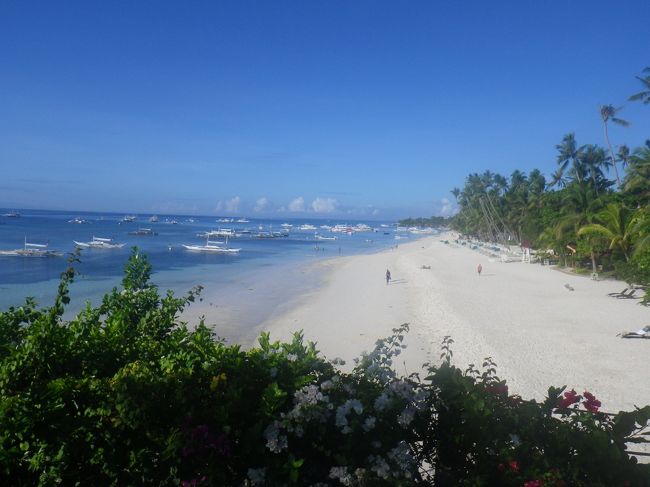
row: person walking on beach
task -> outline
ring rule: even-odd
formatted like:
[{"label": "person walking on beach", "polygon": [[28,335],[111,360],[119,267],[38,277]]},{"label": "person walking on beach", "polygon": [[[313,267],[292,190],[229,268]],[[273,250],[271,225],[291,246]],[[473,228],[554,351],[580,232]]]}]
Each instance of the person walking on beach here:
[{"label": "person walking on beach", "polygon": [[390,270],[387,269],[386,272],[386,284],[388,285],[391,279],[391,275]]},{"label": "person walking on beach", "polygon": [[482,270],[482,266],[479,262],[478,268],[477,266],[477,270],[479,277],[480,277]]}]

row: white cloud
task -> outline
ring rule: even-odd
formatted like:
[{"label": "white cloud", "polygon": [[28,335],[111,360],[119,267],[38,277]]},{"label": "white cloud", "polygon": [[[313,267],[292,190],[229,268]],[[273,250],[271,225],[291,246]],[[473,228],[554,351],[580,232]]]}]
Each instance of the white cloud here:
[{"label": "white cloud", "polygon": [[453,216],[457,211],[456,207],[450,200],[446,198],[442,198],[438,204],[439,207],[438,212],[439,216],[448,217]]},{"label": "white cloud", "polygon": [[289,203],[288,207],[289,211],[294,212],[301,212],[305,211],[304,202],[304,198],[302,197],[297,197]]},{"label": "white cloud", "polygon": [[239,205],[240,207],[241,200],[239,196],[236,196],[226,201],[225,206],[225,211],[232,213],[235,213],[239,211]]},{"label": "white cloud", "polygon": [[338,203],[337,199],[329,198],[324,198],[318,197],[311,203],[311,207],[315,213],[330,213],[336,210]]},{"label": "white cloud", "polygon": [[253,209],[256,212],[260,212],[267,208],[270,202],[269,201],[266,197],[262,197],[257,200],[255,205]]}]

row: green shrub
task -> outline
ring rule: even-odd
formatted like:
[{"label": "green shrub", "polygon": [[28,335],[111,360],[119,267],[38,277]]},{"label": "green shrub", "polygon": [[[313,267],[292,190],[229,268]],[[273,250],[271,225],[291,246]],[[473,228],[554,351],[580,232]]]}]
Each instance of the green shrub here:
[{"label": "green shrub", "polygon": [[650,486],[650,469],[627,455],[626,443],[645,441],[642,434],[650,419],[650,407],[612,416],[597,412],[601,404],[590,394],[550,388],[547,400],[540,404],[510,395],[490,359],[478,370],[472,366],[464,372],[451,364],[451,339],[445,339],[440,365],[427,365],[422,376],[398,377],[391,364],[401,352],[408,324],[395,329],[393,336],[378,341],[375,350],[360,357],[351,373],[341,372],[298,333],[290,343],[271,342],[267,333],[260,336],[259,347],[246,351],[225,344],[202,322],[192,329],[178,319],[180,311],[198,297],[199,287],[179,299],[169,292],[163,297],[149,281],[150,265],[135,249],[128,263],[122,289],[113,289],[96,309],[88,306],[69,322],[62,318],[74,269],[64,272],[54,306],[40,310],[33,300],[0,314],[0,482],[4,485],[185,485],[313,485],[398,486],[417,485]]}]

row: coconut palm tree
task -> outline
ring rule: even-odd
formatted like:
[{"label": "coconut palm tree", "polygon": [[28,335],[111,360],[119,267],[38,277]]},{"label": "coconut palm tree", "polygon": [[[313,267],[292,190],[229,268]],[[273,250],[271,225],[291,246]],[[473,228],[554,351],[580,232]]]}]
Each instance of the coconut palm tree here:
[{"label": "coconut palm tree", "polygon": [[621,110],[622,107],[616,108],[612,104],[608,105],[604,105],[600,106],[600,115],[603,122],[605,138],[611,155],[611,161],[614,168],[618,185],[620,186],[621,182],[616,163],[616,158],[609,138],[608,129],[608,122],[611,121],[611,122],[625,127],[629,126],[629,122],[620,118],[616,117],[617,113]]},{"label": "coconut palm tree", "polygon": [[627,194],[634,196],[639,205],[650,204],[650,147],[643,147],[635,150],[628,160],[628,168],[622,189]]},{"label": "coconut palm tree", "polygon": [[[554,227],[554,233],[556,241],[563,247],[568,242],[575,241],[581,228],[593,222],[594,218],[602,208],[602,202],[596,195],[594,189],[589,185],[581,184],[575,181],[564,190],[562,195],[563,203],[560,217]],[[589,242],[593,272],[596,272],[596,260],[595,245],[593,242]]]},{"label": "coconut palm tree", "polygon": [[600,192],[605,190],[609,184],[606,178],[605,179],[603,168],[606,168],[610,165],[607,159],[605,151],[601,148],[595,145],[585,145],[582,149],[580,156],[581,163],[586,174],[590,177],[596,196],[598,196]]},{"label": "coconut palm tree", "polygon": [[637,220],[640,216],[640,212],[636,212],[617,202],[611,202],[603,210],[596,215],[595,222],[584,225],[578,230],[578,236],[591,235],[600,235],[608,240],[608,246],[610,250],[618,247],[622,252],[626,260],[629,261],[631,254],[632,243],[637,234],[638,228],[636,228]]},{"label": "coconut palm tree", "polygon": [[637,76],[636,78],[642,83],[644,89],[640,92],[636,94],[629,97],[629,101],[640,101],[645,104],[650,104],[650,67],[646,67],[643,71],[643,73],[649,73],[649,75],[642,77]]},{"label": "coconut palm tree", "polygon": [[630,155],[630,150],[628,146],[626,145],[620,145],[617,154],[617,161],[620,162],[622,167],[625,168],[628,166]]},{"label": "coconut palm tree", "polygon": [[559,171],[555,174],[554,179],[559,183],[562,179],[562,177],[570,167],[570,174],[577,179],[580,184],[583,181],[584,169],[581,164],[580,159],[582,147],[578,147],[575,137],[575,134],[569,133],[564,136],[562,142],[555,147],[558,151],[557,162],[559,166]]}]

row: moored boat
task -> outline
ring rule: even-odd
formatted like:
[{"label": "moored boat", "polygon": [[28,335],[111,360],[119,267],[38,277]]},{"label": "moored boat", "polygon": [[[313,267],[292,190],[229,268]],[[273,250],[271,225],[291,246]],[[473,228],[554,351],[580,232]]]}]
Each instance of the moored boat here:
[{"label": "moored boat", "polygon": [[136,231],[133,231],[129,232],[129,235],[144,236],[154,236],[158,235],[158,233],[149,228],[140,228]]},{"label": "moored boat", "polygon": [[24,246],[22,249],[8,250],[0,250],[0,256],[10,256],[33,257],[58,257],[64,255],[60,252],[51,250],[48,249],[48,244],[42,244],[28,243],[25,237]]},{"label": "moored boat", "polygon": [[218,244],[223,242],[218,242],[210,241],[210,237],[207,237],[205,245],[191,245],[183,244],[183,246],[186,250],[195,252],[218,253],[234,254],[240,252],[241,248],[235,248],[223,247]]},{"label": "moored boat", "polygon": [[85,242],[73,241],[75,245],[79,248],[84,248],[107,249],[116,249],[124,247],[126,245],[123,243],[116,243],[110,238],[102,238],[93,236],[92,240],[89,242]]}]

